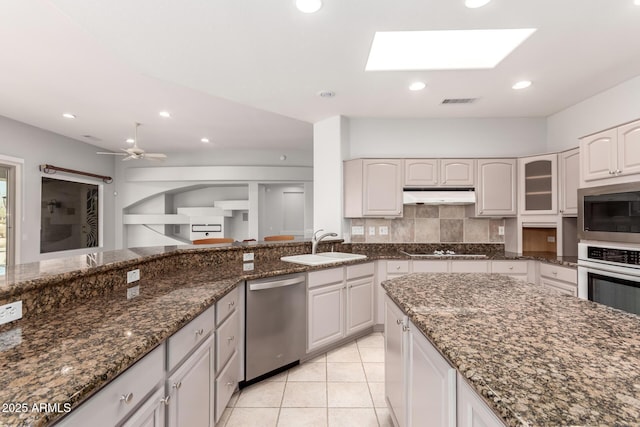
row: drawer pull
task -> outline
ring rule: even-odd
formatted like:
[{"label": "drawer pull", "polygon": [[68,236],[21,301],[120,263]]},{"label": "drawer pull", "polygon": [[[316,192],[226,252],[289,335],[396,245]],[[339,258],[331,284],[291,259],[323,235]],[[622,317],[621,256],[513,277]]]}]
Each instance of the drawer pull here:
[{"label": "drawer pull", "polygon": [[409,326],[405,325],[403,325],[402,330],[405,332],[409,331]]},{"label": "drawer pull", "polygon": [[556,271],[552,271],[552,273],[554,276],[558,274],[558,272]]},{"label": "drawer pull", "polygon": [[133,393],[129,393],[125,395],[123,395],[120,397],[120,401],[125,403],[128,404],[133,400]]},{"label": "drawer pull", "polygon": [[229,343],[235,339],[235,336],[231,336],[227,338],[227,339]]},{"label": "drawer pull", "polygon": [[197,330],[196,329],[195,334],[197,336],[202,336],[204,332],[205,331],[201,328]]},{"label": "drawer pull", "polygon": [[181,387],[181,382],[178,382],[173,384],[173,388],[178,389],[178,391]]},{"label": "drawer pull", "polygon": [[232,301],[228,303],[228,307],[231,308],[234,306],[235,306],[235,301]]},{"label": "drawer pull", "polygon": [[398,325],[402,324],[402,320],[401,319],[397,319],[396,321],[397,325]]},{"label": "drawer pull", "polygon": [[160,399],[160,403],[166,406],[168,406],[170,401],[170,396],[163,397],[165,398]]},{"label": "drawer pull", "polygon": [[233,382],[228,382],[227,381],[226,386],[234,386],[235,383]]},{"label": "drawer pull", "polygon": [[396,270],[400,270],[401,267],[398,265],[397,267],[396,265]]},{"label": "drawer pull", "polygon": [[509,270],[513,270],[514,267],[513,266],[509,266]]}]

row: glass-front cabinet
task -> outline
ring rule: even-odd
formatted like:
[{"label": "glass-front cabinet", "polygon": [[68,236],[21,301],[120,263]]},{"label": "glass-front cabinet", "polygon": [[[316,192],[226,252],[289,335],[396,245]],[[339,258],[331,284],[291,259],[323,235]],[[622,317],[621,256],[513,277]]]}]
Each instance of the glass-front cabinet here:
[{"label": "glass-front cabinet", "polygon": [[550,154],[548,155],[536,156],[519,159],[520,189],[520,214],[557,214],[557,154]]}]

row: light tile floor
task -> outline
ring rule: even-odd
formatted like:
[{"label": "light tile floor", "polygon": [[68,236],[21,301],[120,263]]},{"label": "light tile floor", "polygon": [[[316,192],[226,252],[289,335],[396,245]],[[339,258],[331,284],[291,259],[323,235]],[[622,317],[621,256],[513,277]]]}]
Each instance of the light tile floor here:
[{"label": "light tile floor", "polygon": [[382,333],[373,333],[367,336],[266,380],[248,387],[234,394],[217,427],[391,427],[392,423],[384,398],[384,339]]}]

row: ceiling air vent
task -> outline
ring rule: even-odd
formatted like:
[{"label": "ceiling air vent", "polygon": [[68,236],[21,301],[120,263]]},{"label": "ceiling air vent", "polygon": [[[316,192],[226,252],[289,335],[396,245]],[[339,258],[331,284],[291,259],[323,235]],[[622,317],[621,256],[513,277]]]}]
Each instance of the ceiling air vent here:
[{"label": "ceiling air vent", "polygon": [[478,99],[476,98],[450,98],[442,100],[442,104],[468,104],[472,103]]}]

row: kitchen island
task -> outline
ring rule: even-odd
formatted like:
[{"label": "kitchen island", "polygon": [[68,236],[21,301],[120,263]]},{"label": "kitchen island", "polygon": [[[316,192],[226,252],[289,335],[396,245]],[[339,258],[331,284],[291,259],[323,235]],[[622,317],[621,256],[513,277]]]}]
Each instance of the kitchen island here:
[{"label": "kitchen island", "polygon": [[575,297],[555,295],[537,286],[494,274],[412,274],[382,283],[388,295],[422,333],[483,399],[496,415],[508,426],[617,425],[640,425],[640,317]]}]

